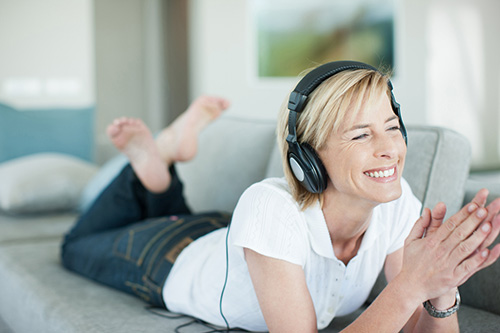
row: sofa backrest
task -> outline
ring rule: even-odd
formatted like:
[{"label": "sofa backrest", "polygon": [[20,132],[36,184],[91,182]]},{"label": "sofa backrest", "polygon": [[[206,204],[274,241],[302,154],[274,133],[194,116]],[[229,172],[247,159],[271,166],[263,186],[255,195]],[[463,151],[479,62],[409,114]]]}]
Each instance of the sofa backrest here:
[{"label": "sofa backrest", "polygon": [[194,212],[215,211],[213,210],[232,212],[243,191],[252,184],[265,178],[272,150],[275,145],[275,121],[264,121],[239,118],[224,115],[203,131],[200,138],[198,153],[194,159],[186,163],[177,163],[176,168],[184,185],[184,193],[188,204]]},{"label": "sofa backrest", "polygon": [[[193,210],[197,212],[215,210],[232,211],[244,190],[252,184],[268,177],[282,177],[283,173],[280,154],[275,137],[275,122],[254,120],[223,116],[202,133],[197,158],[187,163],[178,163],[177,169],[185,187],[186,199]],[[460,208],[464,194],[464,189],[469,170],[470,148],[468,141],[463,135],[445,128],[426,126],[408,126],[408,150],[404,175],[416,195],[422,202],[424,207],[432,207],[441,200],[448,206],[448,216]]]},{"label": "sofa backrest", "polygon": [[447,217],[458,211],[461,207],[465,191],[465,186],[469,173],[471,150],[469,142],[462,134],[446,128],[427,126],[407,126],[408,134],[408,149],[403,176],[409,183],[413,192],[422,203],[423,207],[433,208],[440,200],[447,205]]}]

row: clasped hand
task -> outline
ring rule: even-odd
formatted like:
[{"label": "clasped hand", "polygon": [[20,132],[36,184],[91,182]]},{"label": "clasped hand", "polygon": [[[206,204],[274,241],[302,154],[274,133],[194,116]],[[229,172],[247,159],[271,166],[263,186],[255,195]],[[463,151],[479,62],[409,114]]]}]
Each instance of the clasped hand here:
[{"label": "clasped hand", "polygon": [[495,262],[500,255],[500,243],[490,249],[488,248],[496,239],[500,231],[500,197],[484,207],[489,192],[484,189],[477,193],[473,200],[454,215],[443,223],[447,207],[442,203],[438,204],[431,212],[427,207],[416,223],[405,242],[403,265],[401,273],[411,286],[420,301],[437,298],[462,284],[475,273]]}]

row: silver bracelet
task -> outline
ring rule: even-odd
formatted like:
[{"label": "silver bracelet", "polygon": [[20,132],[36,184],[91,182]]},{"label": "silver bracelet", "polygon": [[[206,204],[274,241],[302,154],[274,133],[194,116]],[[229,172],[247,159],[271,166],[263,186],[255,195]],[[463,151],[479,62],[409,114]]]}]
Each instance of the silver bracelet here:
[{"label": "silver bracelet", "polygon": [[424,308],[426,309],[430,316],[437,318],[445,318],[450,316],[456,312],[459,308],[461,301],[460,295],[458,290],[457,288],[455,296],[456,300],[455,301],[455,305],[450,308],[446,310],[438,310],[429,302],[431,301],[425,301],[423,304]]}]

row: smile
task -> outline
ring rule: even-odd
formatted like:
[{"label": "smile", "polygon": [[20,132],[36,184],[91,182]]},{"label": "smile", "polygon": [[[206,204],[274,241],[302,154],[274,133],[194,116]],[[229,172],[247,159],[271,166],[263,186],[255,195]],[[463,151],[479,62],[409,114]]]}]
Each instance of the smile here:
[{"label": "smile", "polygon": [[393,167],[393,168],[385,170],[375,171],[368,171],[364,173],[365,175],[370,177],[373,178],[387,178],[393,176],[395,172],[395,167]]}]

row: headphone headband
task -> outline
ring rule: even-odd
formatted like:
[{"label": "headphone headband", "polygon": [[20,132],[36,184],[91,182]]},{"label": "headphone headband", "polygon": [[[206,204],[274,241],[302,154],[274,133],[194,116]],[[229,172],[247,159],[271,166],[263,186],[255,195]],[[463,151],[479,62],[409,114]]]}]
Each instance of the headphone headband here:
[{"label": "headphone headband", "polygon": [[325,64],[316,68],[303,77],[290,95],[288,106],[289,111],[302,112],[305,105],[305,102],[310,93],[314,90],[325,80],[338,73],[346,70],[365,69],[379,71],[374,67],[364,63],[353,61],[337,61]]}]

